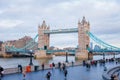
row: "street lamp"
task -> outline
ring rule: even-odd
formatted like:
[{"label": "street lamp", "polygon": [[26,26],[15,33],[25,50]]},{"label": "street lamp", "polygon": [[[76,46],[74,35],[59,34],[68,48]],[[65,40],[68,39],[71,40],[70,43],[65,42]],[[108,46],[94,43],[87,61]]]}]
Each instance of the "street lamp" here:
[{"label": "street lamp", "polygon": [[104,71],[108,70],[107,69],[106,65],[105,64],[105,53],[103,53],[103,57],[104,65],[103,63],[104,68]]},{"label": "street lamp", "polygon": [[32,56],[33,58],[32,54],[32,50],[30,50],[30,61],[29,65],[33,65],[32,60]]},{"label": "street lamp", "polygon": [[114,57],[113,57],[115,60],[115,53],[113,53]]},{"label": "street lamp", "polygon": [[103,60],[105,60],[105,53],[103,53]]},{"label": "street lamp", "polygon": [[68,61],[68,52],[66,50],[66,64]]}]

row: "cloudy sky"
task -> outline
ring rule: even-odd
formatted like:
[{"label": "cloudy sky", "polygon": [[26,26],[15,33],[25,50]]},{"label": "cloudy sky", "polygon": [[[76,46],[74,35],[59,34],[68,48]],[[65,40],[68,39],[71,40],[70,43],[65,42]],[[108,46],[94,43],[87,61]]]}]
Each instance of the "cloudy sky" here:
[{"label": "cloudy sky", "polygon": [[[41,25],[43,20],[45,20],[47,25],[49,25],[51,29],[55,29],[72,28],[77,28],[78,19],[79,20],[81,20],[83,16],[85,16],[87,21],[89,21],[90,22],[91,32],[99,38],[104,41],[113,45],[120,47],[120,22],[120,0],[0,0],[0,40],[4,41],[18,39],[26,35],[29,36],[34,37],[37,33],[38,30],[37,29],[39,24]],[[51,35],[51,46],[57,46],[61,47],[66,46],[77,46],[78,37],[77,33],[73,33],[75,34],[59,34]]]}]

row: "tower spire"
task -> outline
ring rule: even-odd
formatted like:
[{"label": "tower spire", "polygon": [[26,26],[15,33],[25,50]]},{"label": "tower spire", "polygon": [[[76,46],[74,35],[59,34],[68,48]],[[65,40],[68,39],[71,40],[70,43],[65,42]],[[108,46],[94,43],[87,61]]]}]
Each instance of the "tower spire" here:
[{"label": "tower spire", "polygon": [[43,22],[41,26],[44,27],[46,27],[47,26],[45,20],[43,20]]},{"label": "tower spire", "polygon": [[80,24],[80,20],[78,20],[78,24]]},{"label": "tower spire", "polygon": [[83,24],[87,22],[85,18],[85,16],[83,16],[83,18],[81,22]]}]

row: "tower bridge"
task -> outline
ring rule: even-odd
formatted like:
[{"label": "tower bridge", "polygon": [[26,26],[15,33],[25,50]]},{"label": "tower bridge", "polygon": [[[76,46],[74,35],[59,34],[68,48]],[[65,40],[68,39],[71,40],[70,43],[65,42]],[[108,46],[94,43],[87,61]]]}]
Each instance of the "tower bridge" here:
[{"label": "tower bridge", "polygon": [[[89,52],[93,52],[97,53],[96,52],[100,53],[107,52],[120,52],[120,48],[113,46],[107,43],[106,43],[95,36],[90,32],[90,25],[88,21],[87,22],[84,16],[83,19],[80,21],[78,21],[78,27],[76,28],[64,29],[50,30],[50,27],[46,25],[46,23],[44,20],[41,26],[40,24],[38,27],[38,34],[30,41],[24,46],[20,48],[17,48],[12,45],[8,46],[6,46],[6,44],[3,45],[2,50],[4,52],[23,52],[27,49],[31,49],[33,47],[37,45],[38,47],[36,51],[35,49],[35,54],[36,58],[48,58],[50,57],[51,59],[51,53],[60,52],[64,52],[65,54],[66,50],[49,50],[50,48],[50,35],[52,34],[56,34],[77,33],[78,35],[78,47],[74,50],[70,50],[72,51],[68,50],[70,51],[68,52],[75,53],[75,57],[78,59],[87,59],[90,54],[89,53]],[[103,47],[99,50],[91,50],[89,47],[90,42],[90,38],[98,44]],[[34,43],[37,38],[38,38],[38,42],[36,43]]]},{"label": "tower bridge", "polygon": [[75,55],[77,59],[87,59],[88,57],[88,50],[85,48],[89,47],[90,38],[89,37],[86,33],[86,32],[90,32],[90,26],[89,22],[86,21],[85,17],[83,17],[82,21],[79,21],[78,24],[78,28],[65,29],[51,30],[50,31],[50,27],[46,25],[45,21],[44,20],[41,26],[38,26],[38,46],[39,50],[36,51],[36,57],[39,58],[44,58],[49,56],[45,53],[47,53],[47,49],[49,49],[50,39],[50,34],[54,34],[65,33],[76,33],[77,31],[78,35],[78,50],[77,48],[76,53]]}]

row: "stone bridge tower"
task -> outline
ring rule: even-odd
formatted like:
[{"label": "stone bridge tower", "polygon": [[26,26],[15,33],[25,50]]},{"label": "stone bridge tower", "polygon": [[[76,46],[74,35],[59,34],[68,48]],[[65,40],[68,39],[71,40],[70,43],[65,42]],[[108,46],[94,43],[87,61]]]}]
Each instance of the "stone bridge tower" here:
[{"label": "stone bridge tower", "polygon": [[44,34],[45,29],[46,30],[49,30],[49,28],[46,24],[44,20],[41,26],[38,26],[38,35],[39,33],[38,40],[38,45],[39,43],[38,48],[40,49],[44,49],[45,50],[49,48],[49,34]]},{"label": "stone bridge tower", "polygon": [[78,59],[88,59],[88,53],[87,48],[89,47],[90,39],[88,35],[85,33],[88,31],[90,31],[90,26],[89,22],[87,22],[85,18],[84,16],[81,22],[79,20],[78,25],[78,49],[75,56],[77,60]]},{"label": "stone bridge tower", "polygon": [[49,49],[49,39],[50,35],[49,34],[45,34],[44,31],[49,30],[51,29],[46,25],[45,21],[44,20],[41,26],[38,26],[38,50],[35,52],[36,58],[43,58],[48,57],[46,54],[46,50]]}]

